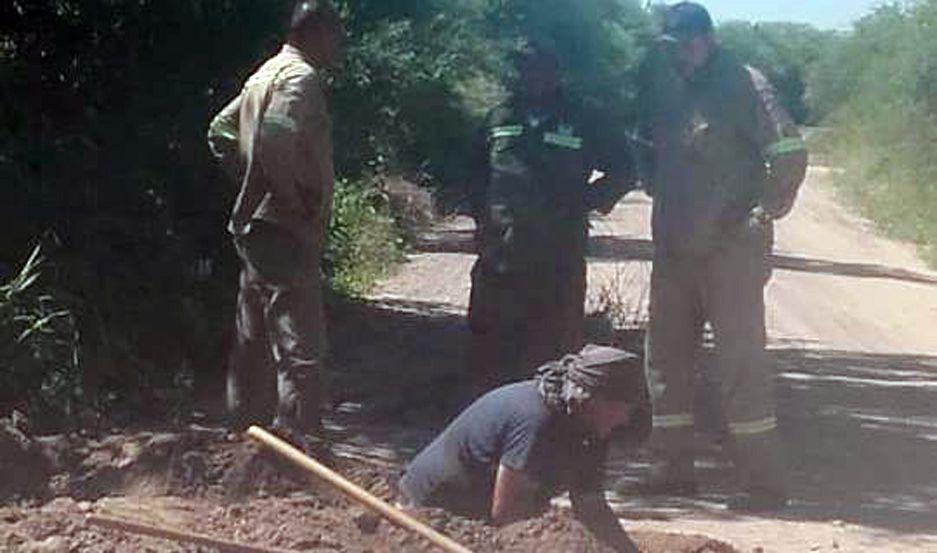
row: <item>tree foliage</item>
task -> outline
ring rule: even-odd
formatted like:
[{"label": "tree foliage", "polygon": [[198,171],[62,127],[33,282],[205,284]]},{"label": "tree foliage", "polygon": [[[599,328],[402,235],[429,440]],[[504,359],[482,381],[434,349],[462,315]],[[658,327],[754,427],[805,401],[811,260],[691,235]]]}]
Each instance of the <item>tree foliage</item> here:
[{"label": "tree foliage", "polygon": [[806,92],[809,73],[837,38],[836,32],[822,31],[805,24],[783,23],[752,23],[741,21],[730,21],[719,26],[718,33],[720,42],[747,63],[763,71],[777,90],[783,104],[798,123],[812,122],[822,118],[823,112],[811,110],[806,101]]},{"label": "tree foliage", "polygon": [[932,260],[936,259],[937,229],[933,215],[937,205],[937,167],[933,162],[937,149],[937,36],[937,0],[923,0],[906,4],[884,6],[858,23],[854,31],[828,50],[815,67],[809,86],[809,99],[817,108],[830,113],[826,121],[835,128],[831,138],[837,161],[848,168],[843,182],[845,191],[856,197],[867,213],[895,235],[921,244]]},{"label": "tree foliage", "polygon": [[[0,4],[0,174],[6,195],[0,206],[0,278],[21,258],[34,237],[50,231],[57,238],[55,282],[73,301],[81,343],[83,382],[91,395],[132,400],[137,412],[159,407],[158,389],[172,387],[181,369],[193,366],[215,379],[209,368],[221,366],[221,337],[230,320],[235,265],[223,227],[235,188],[211,165],[204,138],[207,121],[236,92],[250,72],[279,46],[290,0],[16,0]],[[344,182],[336,213],[347,220],[333,222],[332,275],[358,284],[347,270],[361,252],[355,240],[391,247],[374,236],[368,217],[384,217],[380,196],[367,190],[381,173],[399,173],[440,190],[460,190],[469,175],[469,151],[480,117],[511,87],[510,59],[521,43],[535,37],[555,45],[570,76],[570,87],[584,104],[609,111],[609,121],[624,129],[633,113],[634,67],[649,33],[648,19],[636,0],[337,0],[348,28],[350,49],[345,69],[336,76],[330,96],[335,119],[336,166]]]}]

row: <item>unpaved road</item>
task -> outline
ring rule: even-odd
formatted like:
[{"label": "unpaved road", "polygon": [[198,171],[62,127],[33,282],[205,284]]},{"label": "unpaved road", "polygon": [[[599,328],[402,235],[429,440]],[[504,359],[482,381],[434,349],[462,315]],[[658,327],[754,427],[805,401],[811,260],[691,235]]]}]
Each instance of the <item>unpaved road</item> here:
[{"label": "unpaved road", "polygon": [[[812,168],[795,212],[778,226],[774,276],[767,290],[770,347],[777,369],[779,415],[794,481],[794,506],[780,517],[738,517],[720,507],[730,480],[722,455],[716,450],[697,463],[707,492],[697,501],[654,502],[635,498],[615,498],[629,528],[702,533],[729,540],[745,551],[854,551],[937,552],[937,273],[928,271],[910,246],[881,238],[867,223],[839,205],[830,190],[828,169]],[[592,308],[612,305],[629,320],[644,318],[650,265],[649,199],[636,193],[621,202],[611,215],[595,220],[590,259],[589,295]],[[381,286],[374,298],[389,303],[414,302],[414,312],[456,318],[465,311],[469,289],[468,273],[472,263],[470,222],[455,221],[428,237],[422,248],[399,273]],[[383,432],[382,443],[392,456],[406,457],[428,431]],[[454,337],[448,344],[432,344],[424,351],[450,364],[461,355]],[[615,465],[625,479],[638,477],[647,464],[631,461]]]}]

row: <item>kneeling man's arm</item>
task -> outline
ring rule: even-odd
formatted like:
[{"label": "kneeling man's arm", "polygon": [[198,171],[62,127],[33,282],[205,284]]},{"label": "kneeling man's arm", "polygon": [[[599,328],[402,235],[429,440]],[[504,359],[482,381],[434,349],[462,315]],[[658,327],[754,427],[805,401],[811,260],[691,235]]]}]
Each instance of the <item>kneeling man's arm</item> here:
[{"label": "kneeling man's arm", "polygon": [[580,492],[574,491],[570,493],[574,513],[577,519],[581,522],[601,541],[618,552],[627,553],[638,553],[639,549],[625,531],[602,494],[598,491]]},{"label": "kneeling man's arm", "polygon": [[491,515],[492,522],[496,525],[504,525],[536,515],[542,506],[538,504],[538,486],[536,482],[523,472],[509,468],[503,464],[498,467],[492,496]]}]

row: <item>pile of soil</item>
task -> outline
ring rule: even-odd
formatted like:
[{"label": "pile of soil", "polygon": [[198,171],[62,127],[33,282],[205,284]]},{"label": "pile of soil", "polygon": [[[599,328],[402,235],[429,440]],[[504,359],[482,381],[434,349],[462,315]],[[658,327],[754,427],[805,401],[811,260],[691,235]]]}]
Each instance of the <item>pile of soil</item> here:
[{"label": "pile of soil", "polygon": [[[163,551],[171,553],[194,553],[204,548],[98,528],[87,523],[87,515],[94,512],[109,514],[119,510],[124,518],[152,524],[173,521],[172,527],[256,546],[308,552],[385,553],[438,551],[422,539],[347,504],[324,501],[305,493],[282,497],[254,498],[235,505],[221,506],[194,499],[174,498],[135,498],[88,503],[59,498],[38,509],[0,508],[0,549],[14,553],[59,553],[72,552],[99,553],[127,553],[143,551]],[[438,512],[424,518],[458,542],[477,552],[608,553],[612,551],[599,543],[565,511],[553,510],[543,517],[499,529],[474,521],[450,518]],[[731,546],[705,537],[643,532],[632,536],[643,553],[736,553]]]},{"label": "pile of soil", "polygon": [[0,480],[0,501],[6,498],[35,495],[35,490],[43,488],[53,470],[40,444],[29,435],[26,420],[14,413],[13,417],[0,419]]},{"label": "pile of soil", "polygon": [[[103,514],[259,546],[311,552],[383,553],[436,551],[425,541],[374,516],[321,484],[310,481],[254,448],[220,432],[199,431],[179,434],[151,433],[112,436],[96,440],[68,439],[69,450],[82,452],[81,458],[58,459],[58,473],[44,493],[58,497],[12,502],[0,508],[0,550],[27,553],[126,553],[144,551],[193,552],[206,549],[94,527],[87,520],[89,514]],[[539,518],[500,528],[446,514],[439,510],[422,510],[417,516],[464,545],[478,552],[608,552],[566,511],[555,509]],[[641,533],[633,536],[645,553],[732,553],[733,547],[702,537]],[[385,499],[391,500],[398,469],[341,459],[336,468],[354,482]],[[51,456],[56,448],[46,444]]]}]

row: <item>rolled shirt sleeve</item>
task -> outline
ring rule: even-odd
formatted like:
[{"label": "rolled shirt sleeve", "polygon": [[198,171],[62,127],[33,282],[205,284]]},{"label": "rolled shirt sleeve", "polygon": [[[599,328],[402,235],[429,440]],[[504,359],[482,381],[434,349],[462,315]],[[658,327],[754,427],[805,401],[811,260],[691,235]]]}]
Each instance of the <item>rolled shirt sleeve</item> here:
[{"label": "rolled shirt sleeve", "polygon": [[213,156],[226,172],[234,178],[239,179],[243,170],[241,158],[239,154],[239,126],[241,103],[241,95],[238,95],[221,109],[210,123],[207,135],[208,144]]},{"label": "rolled shirt sleeve", "polygon": [[773,218],[784,217],[792,208],[799,189],[805,177],[808,159],[806,145],[796,126],[781,104],[771,84],[757,69],[747,67],[750,75],[756,102],[754,109],[755,118],[753,139],[761,150],[763,157],[768,168],[768,178],[760,206]]}]

